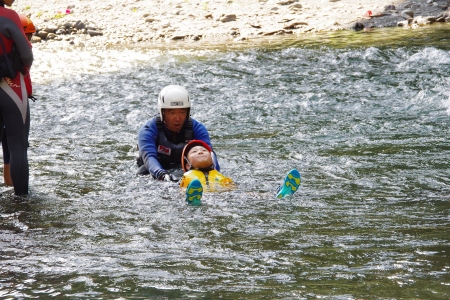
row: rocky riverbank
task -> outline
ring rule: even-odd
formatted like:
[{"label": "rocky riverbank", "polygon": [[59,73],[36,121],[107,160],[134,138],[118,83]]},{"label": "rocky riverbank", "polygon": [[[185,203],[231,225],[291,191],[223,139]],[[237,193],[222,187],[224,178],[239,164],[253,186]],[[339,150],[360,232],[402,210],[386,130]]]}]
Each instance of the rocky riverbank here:
[{"label": "rocky riverbank", "polygon": [[57,43],[61,45],[82,47],[127,44],[136,44],[159,41],[193,41],[209,39],[228,42],[233,41],[243,41],[269,35],[304,34],[313,32],[352,29],[357,30],[376,27],[405,26],[420,26],[438,22],[449,22],[449,0],[378,0],[367,2],[359,0],[223,0],[214,1],[196,0],[142,0],[122,1],[114,0],[92,1],[72,0],[68,1],[56,0],[21,0],[13,5],[13,9],[30,17],[37,28],[37,32],[32,41],[37,47]]}]

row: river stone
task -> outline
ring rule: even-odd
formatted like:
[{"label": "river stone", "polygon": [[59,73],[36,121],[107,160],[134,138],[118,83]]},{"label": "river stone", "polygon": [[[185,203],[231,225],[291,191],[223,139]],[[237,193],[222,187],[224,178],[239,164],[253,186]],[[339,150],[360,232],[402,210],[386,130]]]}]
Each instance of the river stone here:
[{"label": "river stone", "polygon": [[396,10],[396,9],[395,5],[388,5],[385,7],[385,11],[392,11]]},{"label": "river stone", "polygon": [[46,31],[44,32],[51,33],[55,33],[58,29],[58,27],[54,26],[48,26],[42,30]]},{"label": "river stone", "polygon": [[364,29],[365,27],[363,23],[357,22],[357,24],[356,22],[352,28],[353,29],[356,31],[359,31]]},{"label": "river stone", "polygon": [[421,26],[431,24],[435,22],[436,22],[436,17],[428,16],[424,17],[420,16],[414,19],[414,23],[419,25]]},{"label": "river stone", "polygon": [[33,35],[31,39],[31,43],[33,44],[34,43],[40,43],[42,41],[41,37],[39,37],[35,35]]},{"label": "river stone", "polygon": [[289,5],[294,3],[298,1],[299,0],[283,0],[285,1],[281,0],[283,1],[278,1],[277,4],[280,5]]},{"label": "river stone", "polygon": [[402,11],[401,11],[400,15],[405,19],[414,18],[414,12],[411,10],[407,9]]},{"label": "river stone", "polygon": [[234,14],[230,14],[226,15],[221,15],[218,20],[219,21],[223,22],[223,23],[232,21],[236,21],[236,15]]},{"label": "river stone", "polygon": [[64,29],[58,29],[55,34],[60,35],[67,34],[67,31]]},{"label": "river stone", "polygon": [[42,39],[46,39],[49,34],[50,33],[44,30],[40,30],[37,34],[37,36],[41,38]]},{"label": "river stone", "polygon": [[96,36],[101,36],[104,34],[101,32],[92,30],[88,30],[87,32],[91,37]]},{"label": "river stone", "polygon": [[80,30],[85,28],[86,26],[83,22],[79,21],[77,21],[74,26],[77,30]]},{"label": "river stone", "polygon": [[409,19],[402,21],[398,22],[397,25],[397,26],[401,27],[405,27],[411,25],[413,20],[414,19],[410,18]]},{"label": "river stone", "polygon": [[302,8],[302,5],[299,3],[297,3],[292,5],[288,8],[291,10],[298,10]]},{"label": "river stone", "polygon": [[53,40],[51,39],[56,39],[57,35],[54,33],[48,33],[48,36],[47,34],[46,39]]},{"label": "river stone", "polygon": [[169,39],[174,40],[182,40],[186,38],[186,35],[184,34],[176,34],[174,35]]},{"label": "river stone", "polygon": [[308,23],[306,22],[294,22],[292,23],[287,25],[282,28],[285,29],[295,29],[302,26],[303,25],[308,25]]}]

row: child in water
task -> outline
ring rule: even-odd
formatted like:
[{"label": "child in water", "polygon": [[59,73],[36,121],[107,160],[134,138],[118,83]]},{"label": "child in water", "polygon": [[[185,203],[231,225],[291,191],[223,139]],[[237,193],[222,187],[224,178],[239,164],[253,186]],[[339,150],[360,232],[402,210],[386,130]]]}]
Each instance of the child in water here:
[{"label": "child in water", "polygon": [[[183,150],[182,157],[182,167],[185,172],[180,183],[180,187],[186,188],[186,200],[189,204],[196,205],[200,205],[201,198],[204,190],[209,191],[221,191],[235,189],[236,185],[232,179],[224,175],[216,170],[211,155],[211,148],[204,142],[200,140],[193,140],[187,144]],[[300,174],[295,168],[286,175],[283,185],[278,188],[276,198],[283,198],[287,196],[293,195],[298,188],[301,182]]]}]

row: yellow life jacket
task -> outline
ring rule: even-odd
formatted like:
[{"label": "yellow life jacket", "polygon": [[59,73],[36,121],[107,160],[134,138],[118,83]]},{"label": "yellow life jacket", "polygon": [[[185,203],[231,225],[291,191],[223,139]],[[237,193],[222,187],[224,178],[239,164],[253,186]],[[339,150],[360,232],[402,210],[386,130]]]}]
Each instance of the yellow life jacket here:
[{"label": "yellow life jacket", "polygon": [[216,170],[205,171],[195,170],[191,170],[183,174],[179,187],[186,188],[193,179],[198,179],[201,183],[204,190],[205,191],[213,192],[234,189],[236,186],[232,179],[222,174]]}]

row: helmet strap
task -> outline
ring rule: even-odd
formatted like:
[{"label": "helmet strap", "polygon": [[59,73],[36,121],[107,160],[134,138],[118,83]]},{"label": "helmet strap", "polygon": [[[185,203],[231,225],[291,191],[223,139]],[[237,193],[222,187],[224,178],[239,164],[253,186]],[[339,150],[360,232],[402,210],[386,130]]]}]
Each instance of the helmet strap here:
[{"label": "helmet strap", "polygon": [[185,155],[184,159],[186,162],[188,166],[188,168],[186,169],[190,170],[192,166],[186,156]]}]

